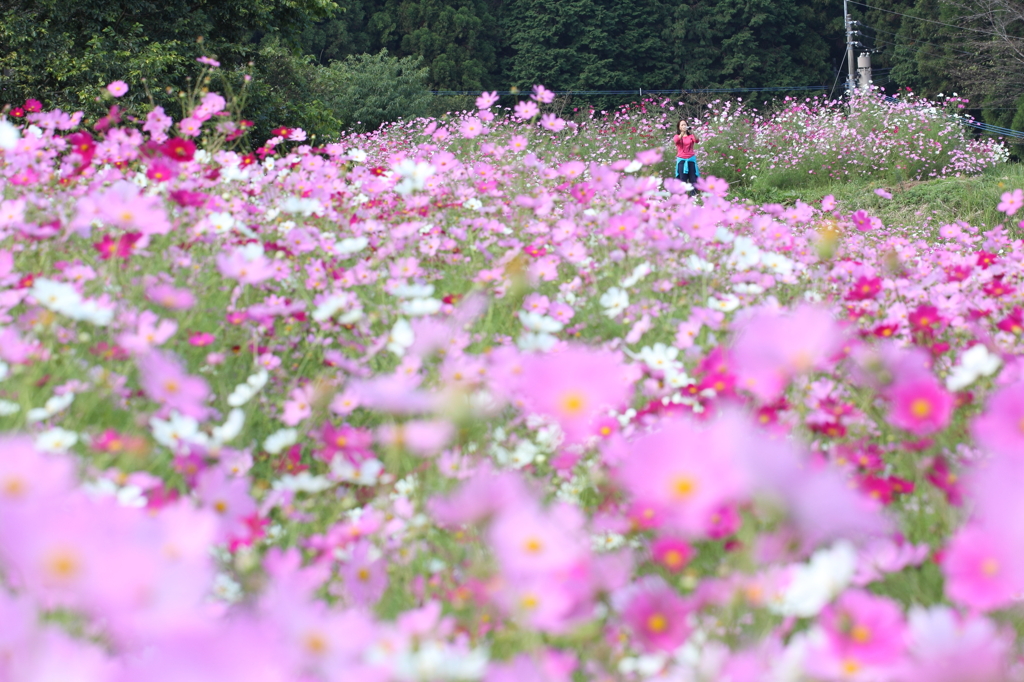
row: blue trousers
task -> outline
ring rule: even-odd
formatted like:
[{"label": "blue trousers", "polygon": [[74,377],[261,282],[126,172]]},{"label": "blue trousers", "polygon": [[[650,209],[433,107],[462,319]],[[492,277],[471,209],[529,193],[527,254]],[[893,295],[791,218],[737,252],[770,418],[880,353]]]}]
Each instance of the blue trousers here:
[{"label": "blue trousers", "polygon": [[[686,159],[676,158],[676,168],[675,177],[680,180],[695,186],[696,181],[700,176],[697,161],[695,156]],[[690,194],[696,194],[695,189]]]}]

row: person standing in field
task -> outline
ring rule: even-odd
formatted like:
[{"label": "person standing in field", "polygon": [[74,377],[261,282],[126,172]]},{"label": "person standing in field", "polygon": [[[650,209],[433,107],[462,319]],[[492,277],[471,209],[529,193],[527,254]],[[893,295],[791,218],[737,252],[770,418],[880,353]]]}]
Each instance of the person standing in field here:
[{"label": "person standing in field", "polygon": [[677,133],[673,138],[677,151],[675,178],[691,185],[690,196],[694,196],[697,192],[694,186],[700,176],[694,149],[695,145],[700,143],[699,139],[685,120],[680,120],[677,125]]}]

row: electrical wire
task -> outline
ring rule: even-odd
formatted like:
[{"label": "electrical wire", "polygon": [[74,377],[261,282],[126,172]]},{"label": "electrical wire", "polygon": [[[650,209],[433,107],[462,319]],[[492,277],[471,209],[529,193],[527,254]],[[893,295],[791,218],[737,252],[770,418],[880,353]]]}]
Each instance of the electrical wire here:
[{"label": "electrical wire", "polygon": [[[748,88],[677,89],[609,90],[567,90],[551,91],[556,95],[618,95],[649,94],[655,95],[676,94],[729,93],[744,92],[779,92],[824,90],[828,87],[824,85],[808,86]],[[461,96],[478,95],[481,91],[466,91],[439,90],[430,92],[434,95],[453,96]],[[529,91],[497,91],[496,95],[505,96],[528,94]]]},{"label": "electrical wire", "polygon": [[[961,54],[970,55],[974,53],[959,50],[946,46],[944,46],[916,39],[910,39],[912,43],[927,45],[941,49],[946,49]],[[899,37],[898,33],[883,30],[872,27],[867,27],[876,32],[879,32]],[[882,42],[889,45],[898,46],[901,44],[892,41],[884,40]]]},{"label": "electrical wire", "polygon": [[993,32],[978,29],[963,27],[947,23],[906,14],[873,6],[856,0],[847,0],[851,4],[858,5],[879,11],[903,17],[911,18],[930,23],[959,29],[960,30],[970,31],[988,35],[999,36],[1000,34]]},{"label": "electrical wire", "polygon": [[833,93],[838,82],[839,77],[842,72],[842,68],[846,61],[848,57],[848,50],[844,51],[844,55],[839,67],[836,73],[836,78],[832,87],[829,93],[829,99],[831,99]]}]

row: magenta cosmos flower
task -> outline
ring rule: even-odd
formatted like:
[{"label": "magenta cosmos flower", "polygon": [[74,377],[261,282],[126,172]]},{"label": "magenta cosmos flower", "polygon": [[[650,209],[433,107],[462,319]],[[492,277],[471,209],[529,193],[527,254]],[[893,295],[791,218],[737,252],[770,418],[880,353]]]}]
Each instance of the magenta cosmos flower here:
[{"label": "magenta cosmos flower", "polygon": [[637,639],[647,651],[673,651],[685,642],[691,631],[686,621],[689,611],[685,602],[680,596],[659,578],[652,578],[641,586],[629,601],[623,612],[623,617]]},{"label": "magenta cosmos flower", "polygon": [[892,404],[892,410],[889,415],[889,422],[916,435],[928,435],[944,429],[949,423],[955,401],[954,397],[942,387],[936,379],[929,374],[922,374],[908,380],[898,380],[894,386],[889,389],[888,396]]}]

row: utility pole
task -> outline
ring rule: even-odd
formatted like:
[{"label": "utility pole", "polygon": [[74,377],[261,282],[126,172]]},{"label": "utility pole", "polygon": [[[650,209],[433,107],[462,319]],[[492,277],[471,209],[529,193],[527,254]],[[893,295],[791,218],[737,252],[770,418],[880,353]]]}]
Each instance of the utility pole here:
[{"label": "utility pole", "polygon": [[844,18],[847,48],[848,79],[847,84],[847,92],[852,93],[854,88],[855,78],[855,70],[853,41],[852,24],[851,18],[848,11],[848,5],[847,0],[843,0],[844,12]]}]

